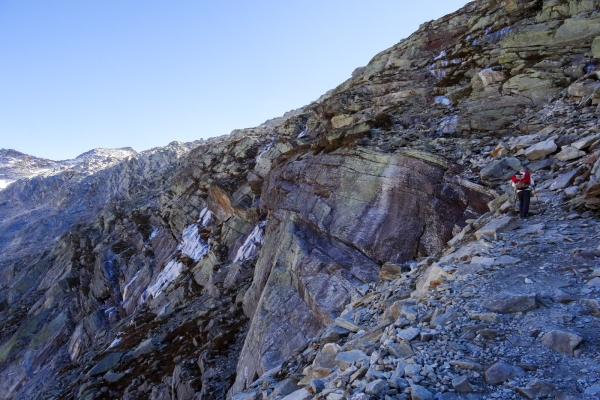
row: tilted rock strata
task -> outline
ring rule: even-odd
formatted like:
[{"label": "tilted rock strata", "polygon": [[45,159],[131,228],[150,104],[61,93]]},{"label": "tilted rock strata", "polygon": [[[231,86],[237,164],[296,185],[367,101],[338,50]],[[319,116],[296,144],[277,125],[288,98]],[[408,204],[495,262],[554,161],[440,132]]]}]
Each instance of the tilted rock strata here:
[{"label": "tilted rock strata", "polygon": [[[452,235],[453,227],[476,213],[468,207],[466,191],[458,185],[444,182],[446,169],[406,154],[385,155],[366,150],[338,152],[307,158],[293,156],[273,171],[263,190],[263,200],[270,211],[265,243],[257,264],[253,282],[244,298],[244,308],[252,323],[240,361],[234,391],[244,388],[256,374],[260,375],[278,364],[296,348],[332,322],[346,304],[360,296],[357,287],[377,281],[380,264],[385,260],[404,262],[416,256],[433,254],[441,250]],[[289,345],[273,347],[272,343],[283,343]]]},{"label": "tilted rock strata", "polygon": [[[598,223],[588,212],[580,232],[571,232],[557,222],[580,214],[564,215],[563,207],[598,209],[598,135],[597,4],[591,1],[477,1],[437,21],[426,23],[412,36],[380,54],[346,82],[308,106],[254,128],[211,139],[196,148],[175,145],[134,157],[95,174],[66,173],[17,182],[0,192],[1,241],[0,312],[5,322],[0,329],[0,383],[7,398],[37,397],[41,394],[74,398],[223,398],[251,385],[245,397],[294,395],[338,398],[392,395],[425,398],[475,390],[490,394],[503,390],[483,386],[484,368],[495,366],[519,382],[516,391],[533,397],[555,392],[556,385],[521,374],[533,368],[525,358],[517,368],[497,357],[516,363],[520,353],[510,346],[526,348],[533,342],[516,329],[523,324],[539,337],[556,332],[530,356],[549,363],[553,349],[578,356],[590,354],[590,332],[579,331],[562,313],[557,323],[551,315],[576,300],[575,320],[598,316],[597,275],[582,281],[577,273],[548,267],[551,257],[574,256],[563,262],[584,267],[597,257],[596,250],[574,248],[591,240],[582,234]],[[539,219],[525,228],[504,214],[513,212],[512,193],[505,180],[524,165],[533,172],[537,183],[531,214],[553,215],[549,229]],[[523,320],[514,320],[510,301],[499,315],[481,307],[496,291],[527,299]],[[551,295],[530,289],[564,282],[547,278],[563,272],[574,289]],[[531,275],[503,274],[524,262],[506,243],[525,245]],[[379,285],[380,264],[395,265],[402,275]],[[559,388],[561,393],[595,392],[592,379],[576,388]],[[319,357],[315,335],[331,344]],[[440,345],[431,352],[413,345],[415,341]],[[585,358],[586,368],[595,372],[597,365]],[[553,326],[538,332],[537,324]]]}]

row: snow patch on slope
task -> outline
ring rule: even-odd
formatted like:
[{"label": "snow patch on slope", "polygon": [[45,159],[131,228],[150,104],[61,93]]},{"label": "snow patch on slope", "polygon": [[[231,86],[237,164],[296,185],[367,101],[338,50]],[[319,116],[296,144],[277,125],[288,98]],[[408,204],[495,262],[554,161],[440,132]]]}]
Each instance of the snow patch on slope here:
[{"label": "snow patch on slope", "polygon": [[183,232],[182,243],[178,246],[178,250],[192,259],[196,262],[200,260],[208,251],[210,247],[200,236],[198,230],[198,225],[194,224],[186,228]]},{"label": "snow patch on slope", "polygon": [[201,225],[202,228],[208,226],[212,219],[212,214],[208,209],[206,206],[200,213],[198,221]]},{"label": "snow patch on slope", "polygon": [[0,179],[0,190],[1,190],[5,188],[13,182],[15,181],[13,180],[8,180]]},{"label": "snow patch on slope", "polygon": [[173,260],[171,260],[159,274],[154,284],[150,285],[142,294],[140,300],[141,302],[145,302],[151,295],[154,299],[163,291],[166,286],[178,277],[181,273],[183,269],[183,264]]},{"label": "snow patch on slope", "polygon": [[266,221],[261,221],[253,230],[246,240],[244,242],[237,252],[233,262],[237,262],[245,260],[255,255],[257,251],[262,244],[264,240],[265,233]]}]

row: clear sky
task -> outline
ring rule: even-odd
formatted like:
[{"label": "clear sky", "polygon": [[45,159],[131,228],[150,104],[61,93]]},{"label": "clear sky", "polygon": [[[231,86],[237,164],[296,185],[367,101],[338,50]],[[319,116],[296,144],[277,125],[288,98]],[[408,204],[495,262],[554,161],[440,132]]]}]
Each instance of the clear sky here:
[{"label": "clear sky", "polygon": [[366,65],[372,57],[414,32],[420,24],[452,12],[466,4],[467,0],[244,0],[209,1],[205,0],[0,0],[0,148],[10,148],[33,155],[57,160],[72,158],[95,147],[132,147],[138,151],[166,144],[173,140],[188,141],[227,134],[233,129],[251,127],[309,103],[347,79],[355,68]]}]

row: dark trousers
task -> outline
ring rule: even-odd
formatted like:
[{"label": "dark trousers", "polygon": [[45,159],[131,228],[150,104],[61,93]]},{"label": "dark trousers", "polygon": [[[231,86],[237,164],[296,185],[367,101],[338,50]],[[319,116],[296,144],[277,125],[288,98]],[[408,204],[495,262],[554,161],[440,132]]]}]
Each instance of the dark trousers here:
[{"label": "dark trousers", "polygon": [[528,212],[530,203],[531,190],[521,190],[517,192],[517,193],[519,201],[519,205],[520,215],[521,218],[525,218],[528,216]]}]

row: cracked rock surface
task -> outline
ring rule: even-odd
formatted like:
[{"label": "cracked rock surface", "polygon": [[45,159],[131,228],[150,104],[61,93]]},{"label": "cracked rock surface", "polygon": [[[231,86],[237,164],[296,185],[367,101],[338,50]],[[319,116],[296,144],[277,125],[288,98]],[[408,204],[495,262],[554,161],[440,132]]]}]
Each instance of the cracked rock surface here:
[{"label": "cracked rock surface", "polygon": [[[188,144],[176,143],[139,154],[89,154],[84,163],[47,174],[34,172],[57,163],[8,152],[1,153],[0,176],[15,180],[0,191],[0,398],[13,399],[369,399],[594,398],[600,395],[600,272],[599,268],[600,150],[600,16],[597,2],[589,0],[554,1],[478,0],[443,18],[423,24],[413,35],[379,54],[345,82],[313,103],[250,129],[237,130],[226,136]],[[536,182],[528,219],[518,219],[509,178],[522,167],[528,167]]]}]

